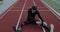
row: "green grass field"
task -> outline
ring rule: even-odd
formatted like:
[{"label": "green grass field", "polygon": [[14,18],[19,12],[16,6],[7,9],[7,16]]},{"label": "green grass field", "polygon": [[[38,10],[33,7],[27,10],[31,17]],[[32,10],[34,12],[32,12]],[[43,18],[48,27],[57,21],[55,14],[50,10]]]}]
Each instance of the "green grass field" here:
[{"label": "green grass field", "polygon": [[0,1],[4,1],[2,0],[0,0]]},{"label": "green grass field", "polygon": [[3,2],[3,0],[0,0],[0,6]]},{"label": "green grass field", "polygon": [[60,0],[42,0],[45,2],[50,6],[57,12],[60,14]]}]

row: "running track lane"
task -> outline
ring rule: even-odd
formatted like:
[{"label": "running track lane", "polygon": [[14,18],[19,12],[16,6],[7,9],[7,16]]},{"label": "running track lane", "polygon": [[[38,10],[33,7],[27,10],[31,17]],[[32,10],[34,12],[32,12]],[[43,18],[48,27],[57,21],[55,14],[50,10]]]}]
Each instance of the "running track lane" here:
[{"label": "running track lane", "polygon": [[[7,10],[8,12],[7,13],[5,16],[0,19],[0,32],[13,32],[13,29],[12,28],[16,23],[19,17],[22,7],[25,1],[25,0],[19,0],[14,5],[12,5],[12,8],[9,9]],[[8,11],[9,10],[9,11]]]},{"label": "running track lane", "polygon": [[[59,32],[59,27],[60,27],[59,25],[59,22],[60,20],[41,1],[38,0],[34,0],[42,17],[43,17],[44,21],[46,21],[48,23],[49,26],[51,23],[53,23],[55,27],[55,29],[54,32]],[[0,30],[1,30],[1,32],[12,32],[12,26],[14,26],[16,24],[16,22],[19,16],[11,16],[13,14],[13,15],[16,15],[17,14],[17,15],[20,14],[20,12],[18,13],[15,12],[16,10],[14,9],[14,11],[15,13],[12,12],[12,11],[9,11],[10,13],[8,13],[0,20],[1,21],[0,24],[1,26],[0,26],[1,29]],[[31,25],[29,24],[29,25],[25,25],[24,28],[21,30],[21,32],[41,32],[42,30],[41,30],[41,27],[38,27],[36,25]],[[27,17],[26,15],[27,15],[27,11],[30,6],[34,5],[32,4],[32,0],[28,0],[28,2],[25,8],[23,13],[23,15],[20,23],[22,23],[24,20],[26,20],[26,17]],[[18,5],[20,4],[21,6],[24,6],[19,3]],[[45,7],[45,8],[41,8],[41,7]],[[22,0],[20,0],[21,2]],[[14,22],[12,22],[13,20]],[[8,28],[6,28],[7,26]],[[30,4],[31,3],[31,5]],[[5,20],[5,19],[7,19]],[[8,22],[8,21],[10,21]],[[5,26],[5,25],[7,25]],[[2,27],[4,27],[2,28]],[[14,7],[14,6],[13,6]],[[20,10],[19,10],[20,11]],[[10,14],[11,13],[11,14]],[[16,14],[15,14],[16,13]],[[8,16],[8,17],[7,17]],[[7,18],[6,17],[7,17]],[[16,18],[15,18],[16,17]],[[2,22],[3,21],[3,22]],[[56,27],[57,26],[57,27]]]},{"label": "running track lane", "polygon": [[[42,32],[41,26],[29,24],[27,25],[26,25],[22,28],[21,32]],[[28,10],[32,5],[33,7],[33,1],[31,0],[27,0],[27,2],[25,6],[25,8],[23,12],[22,18],[20,22],[20,24],[24,22],[27,18],[27,14]]]},{"label": "running track lane", "polygon": [[54,32],[59,32],[60,30],[60,25],[59,27],[60,23],[60,19],[59,19],[50,11],[52,10],[48,8],[43,4],[45,3],[43,3],[39,0],[35,0],[35,2],[41,15],[45,22],[46,21],[48,23],[48,27],[50,24],[54,24]]}]

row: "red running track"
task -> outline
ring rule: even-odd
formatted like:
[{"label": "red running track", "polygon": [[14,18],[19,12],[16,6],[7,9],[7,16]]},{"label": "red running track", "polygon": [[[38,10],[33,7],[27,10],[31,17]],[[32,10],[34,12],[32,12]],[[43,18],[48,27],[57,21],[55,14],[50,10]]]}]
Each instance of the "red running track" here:
[{"label": "red running track", "polygon": [[[19,18],[20,14],[21,14],[21,11],[24,4],[25,3],[25,0],[19,0],[7,10],[5,11],[8,11],[7,14],[4,15],[4,13],[1,16],[4,15],[0,20],[0,32],[14,32],[14,30],[12,29],[13,26],[15,26]],[[40,15],[42,16],[43,19],[44,19],[44,21],[46,21],[48,23],[48,28],[51,23],[54,24],[54,32],[59,32],[60,29],[59,27],[60,27],[59,24],[60,24],[59,21],[60,21],[60,19],[57,18],[57,17],[50,11],[50,9],[47,8],[44,4],[44,3],[42,3],[40,0],[34,0],[35,3],[38,8],[39,13],[40,12]],[[21,30],[21,32],[42,32],[41,26],[38,26],[38,25],[32,25],[32,24],[26,25],[23,27],[23,29]],[[24,21],[25,21],[27,17],[27,12],[28,10],[34,3],[33,3],[33,0],[27,0],[27,2],[26,2],[25,7],[24,7],[23,14],[22,14],[22,18],[21,18],[20,24]],[[9,11],[8,10],[9,10]],[[37,18],[37,17],[36,17]]]}]

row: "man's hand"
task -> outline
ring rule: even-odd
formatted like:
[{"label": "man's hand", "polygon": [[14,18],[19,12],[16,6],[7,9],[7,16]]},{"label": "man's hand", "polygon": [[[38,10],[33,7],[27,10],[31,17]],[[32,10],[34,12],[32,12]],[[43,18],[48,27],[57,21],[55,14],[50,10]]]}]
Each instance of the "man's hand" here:
[{"label": "man's hand", "polygon": [[43,22],[43,25],[47,26],[47,23],[45,22]]},{"label": "man's hand", "polygon": [[[47,26],[47,23],[45,22],[43,22],[43,25]],[[40,20],[39,18],[40,24],[42,24],[41,18]]]}]

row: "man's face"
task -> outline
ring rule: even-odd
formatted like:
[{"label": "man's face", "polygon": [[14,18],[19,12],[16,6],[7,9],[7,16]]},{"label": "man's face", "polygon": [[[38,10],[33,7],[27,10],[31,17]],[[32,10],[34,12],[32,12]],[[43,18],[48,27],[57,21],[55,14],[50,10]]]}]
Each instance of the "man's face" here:
[{"label": "man's face", "polygon": [[32,13],[35,13],[36,11],[37,10],[33,10],[32,8]]}]

